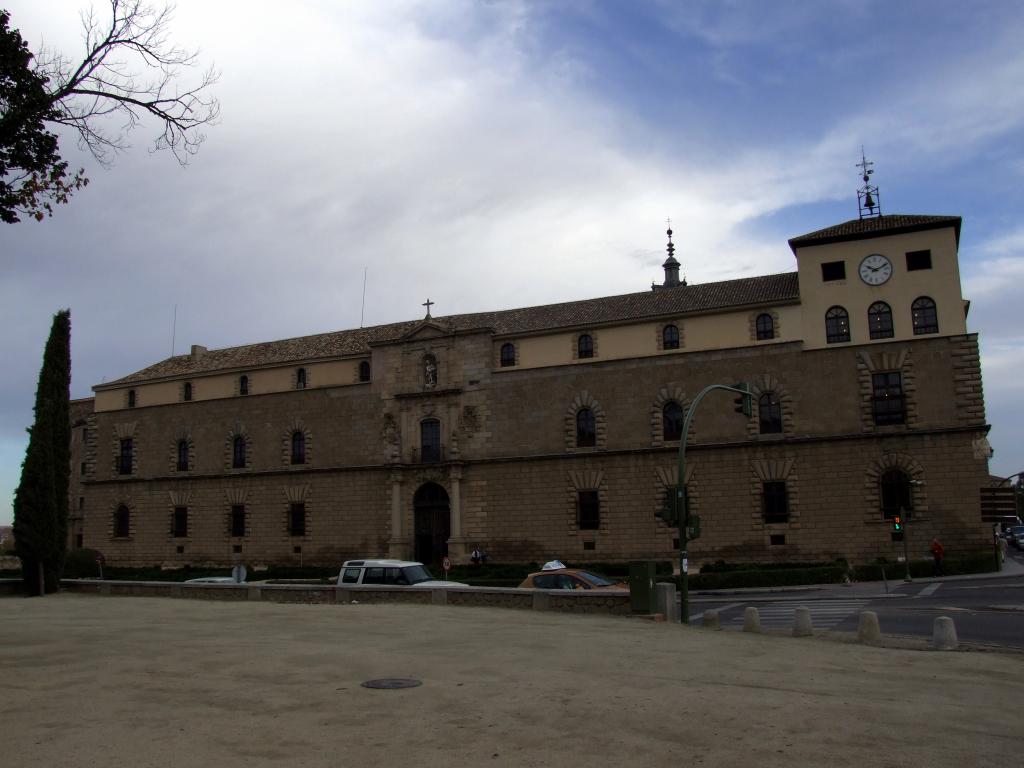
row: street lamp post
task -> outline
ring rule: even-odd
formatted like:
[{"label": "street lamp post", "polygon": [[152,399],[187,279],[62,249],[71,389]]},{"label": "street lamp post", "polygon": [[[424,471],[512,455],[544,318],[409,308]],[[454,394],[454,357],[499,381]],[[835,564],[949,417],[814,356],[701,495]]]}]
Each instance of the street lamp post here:
[{"label": "street lamp post", "polygon": [[748,418],[751,412],[751,395],[746,383],[742,382],[735,386],[712,384],[700,391],[691,404],[684,419],[678,455],[678,479],[676,489],[676,508],[677,512],[680,550],[679,554],[681,598],[680,611],[680,623],[689,624],[688,569],[688,532],[689,518],[686,491],[686,460],[685,455],[690,425],[698,405],[705,395],[714,390],[721,390],[735,392],[742,396],[736,410],[741,408]]}]

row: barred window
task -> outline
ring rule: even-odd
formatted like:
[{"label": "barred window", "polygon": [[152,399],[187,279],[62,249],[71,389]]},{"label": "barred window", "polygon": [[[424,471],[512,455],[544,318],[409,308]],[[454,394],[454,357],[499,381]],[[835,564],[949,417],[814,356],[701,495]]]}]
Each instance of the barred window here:
[{"label": "barred window", "polygon": [[514,367],[516,362],[515,355],[515,346],[511,343],[504,343],[500,350],[500,367]]},{"label": "barred window", "polygon": [[305,536],[306,532],[306,511],[304,502],[298,502],[290,504],[289,515],[289,535],[294,536]]},{"label": "barred window", "polygon": [[124,438],[120,440],[120,447],[118,461],[118,473],[123,475],[132,474],[133,456],[133,438]]},{"label": "barred window", "polygon": [[578,513],[578,528],[581,530],[596,530],[600,528],[600,510],[599,493],[595,490],[578,491],[577,509]]},{"label": "barred window", "polygon": [[931,334],[938,333],[937,310],[936,303],[929,297],[923,296],[916,299],[912,304],[912,317],[913,331],[915,335]]},{"label": "barred window", "polygon": [[757,340],[769,340],[775,338],[774,319],[770,314],[764,313],[757,316],[755,323],[756,329],[756,336]]},{"label": "barred window", "polygon": [[875,302],[868,308],[868,319],[870,338],[875,339],[891,338],[894,334],[892,314],[890,306],[884,302]]},{"label": "barred window", "polygon": [[296,430],[291,437],[291,464],[296,465],[305,464],[305,436],[303,432]]},{"label": "barred window", "polygon": [[246,517],[244,505],[232,505],[231,510],[231,537],[244,537],[246,534]]},{"label": "barred window", "polygon": [[232,448],[232,468],[246,468],[246,442],[244,436],[239,435],[234,437]]},{"label": "barred window", "polygon": [[670,324],[664,327],[662,333],[663,349],[668,350],[672,350],[679,349],[680,344],[678,327],[674,325]]},{"label": "barred window", "polygon": [[119,505],[114,514],[114,537],[119,538],[126,538],[130,536],[130,512],[126,505]]},{"label": "barred window", "polygon": [[665,441],[677,441],[681,439],[683,428],[684,417],[682,407],[678,402],[670,401],[664,405],[662,415],[663,437]]},{"label": "barred window", "polygon": [[594,414],[592,410],[588,408],[582,408],[577,412],[576,419],[576,443],[577,447],[592,447],[596,446],[596,422]]},{"label": "barred window", "polygon": [[826,328],[826,339],[827,343],[850,342],[850,329],[848,313],[842,306],[833,306],[827,311],[825,316]]},{"label": "barred window", "polygon": [[913,509],[913,501],[909,476],[901,470],[893,468],[885,471],[880,478],[880,494],[883,519],[889,519]]},{"label": "barred window", "polygon": [[902,390],[902,378],[900,372],[872,373],[872,401],[874,424],[879,425],[904,424],[906,412],[905,396]]},{"label": "barred window", "polygon": [[592,358],[594,355],[593,338],[588,334],[583,334],[578,337],[577,345],[578,343],[578,358]]},{"label": "barred window", "polygon": [[784,523],[788,522],[789,515],[787,490],[785,481],[767,481],[762,483],[762,501],[764,520],[765,524]]},{"label": "barred window", "polygon": [[761,434],[774,434],[783,432],[782,423],[782,414],[780,401],[774,392],[766,392],[759,396],[758,404],[759,430]]},{"label": "barred window", "polygon": [[184,506],[176,506],[173,513],[172,534],[175,538],[183,538],[188,536],[188,509]]}]

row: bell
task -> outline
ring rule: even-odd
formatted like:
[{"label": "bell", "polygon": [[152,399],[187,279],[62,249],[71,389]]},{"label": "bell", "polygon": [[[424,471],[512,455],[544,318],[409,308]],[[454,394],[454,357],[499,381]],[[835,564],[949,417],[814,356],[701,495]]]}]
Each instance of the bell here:
[{"label": "bell", "polygon": [[871,195],[870,191],[868,191],[865,196],[864,203],[864,207],[869,209],[875,207],[875,202]]}]

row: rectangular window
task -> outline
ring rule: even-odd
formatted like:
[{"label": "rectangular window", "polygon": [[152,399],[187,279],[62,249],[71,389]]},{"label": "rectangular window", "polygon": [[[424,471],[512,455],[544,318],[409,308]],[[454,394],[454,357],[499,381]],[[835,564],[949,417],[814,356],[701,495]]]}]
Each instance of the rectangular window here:
[{"label": "rectangular window", "polygon": [[188,508],[183,506],[178,506],[174,508],[173,517],[173,536],[176,538],[184,538],[188,536]]},{"label": "rectangular window", "polygon": [[762,486],[762,498],[764,519],[764,523],[787,523],[789,514],[787,490],[785,481],[765,481]]},{"label": "rectangular window", "polygon": [[821,266],[822,274],[822,278],[824,282],[843,280],[846,278],[845,269],[845,261],[823,262]]},{"label": "rectangular window", "polygon": [[132,460],[133,442],[132,438],[125,438],[120,440],[120,448],[118,468],[119,474],[132,474]]},{"label": "rectangular window", "polygon": [[786,538],[785,534],[776,534],[774,535],[770,535],[770,546],[786,545]]},{"label": "rectangular window", "polygon": [[928,270],[932,268],[931,250],[924,250],[912,251],[906,253],[906,261],[907,271]]},{"label": "rectangular window", "polygon": [[232,505],[231,510],[231,537],[244,537],[246,534],[246,518],[244,505]]},{"label": "rectangular window", "polygon": [[429,419],[421,422],[421,461],[425,463],[441,461],[441,451],[440,422],[435,419]]},{"label": "rectangular window", "polygon": [[872,401],[874,424],[880,425],[904,424],[906,411],[905,398],[902,389],[901,373],[897,372],[872,373]]},{"label": "rectangular window", "polygon": [[599,494],[597,490],[578,491],[578,527],[582,530],[596,530],[600,528],[600,513]]},{"label": "rectangular window", "polygon": [[87,474],[87,466],[86,462],[81,462],[80,465],[80,475],[84,475],[83,476]]},{"label": "rectangular window", "polygon": [[306,512],[304,503],[300,502],[291,504],[289,512],[289,534],[292,536],[306,536]]}]

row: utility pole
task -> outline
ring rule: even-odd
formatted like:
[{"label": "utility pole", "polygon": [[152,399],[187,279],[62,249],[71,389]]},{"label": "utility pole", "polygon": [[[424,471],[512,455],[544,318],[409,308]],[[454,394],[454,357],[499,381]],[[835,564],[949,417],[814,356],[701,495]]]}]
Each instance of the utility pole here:
[{"label": "utility pole", "polygon": [[[689,624],[688,567],[688,538],[696,538],[700,532],[700,521],[696,515],[691,519],[686,491],[686,460],[685,455],[690,425],[698,405],[705,395],[714,390],[732,391],[739,395],[734,401],[734,410],[749,418],[752,412],[752,399],[749,386],[746,382],[740,382],[732,386],[713,384],[706,387],[695,397],[688,410],[683,424],[678,457],[678,478],[675,502],[672,508],[655,514],[668,522],[674,517],[678,525],[680,550],[679,551],[681,598],[680,623]],[[692,531],[695,535],[687,536]]]}]

